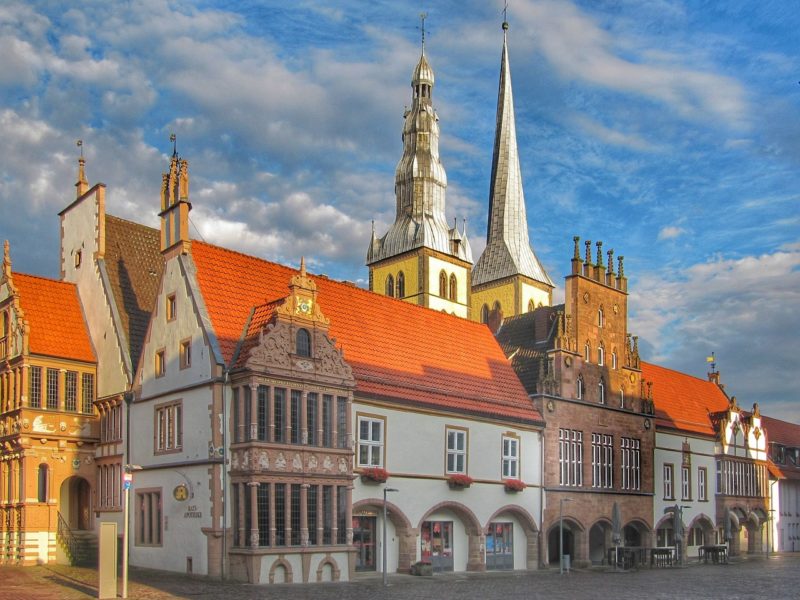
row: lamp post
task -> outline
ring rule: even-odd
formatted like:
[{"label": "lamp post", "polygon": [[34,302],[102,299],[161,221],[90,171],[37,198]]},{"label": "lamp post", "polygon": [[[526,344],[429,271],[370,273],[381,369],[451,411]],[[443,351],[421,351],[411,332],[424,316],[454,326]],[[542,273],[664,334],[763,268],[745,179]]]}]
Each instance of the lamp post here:
[{"label": "lamp post", "polygon": [[398,489],[385,487],[383,489],[383,513],[382,536],[382,559],[383,581],[384,586],[388,586],[387,575],[387,527],[386,523],[387,519],[387,493],[400,491]]},{"label": "lamp post", "polygon": [[559,516],[559,528],[560,532],[559,543],[559,552],[560,574],[563,574],[563,519],[563,503],[572,501],[570,498],[561,498],[559,503],[560,507]]},{"label": "lamp post", "polygon": [[129,517],[129,501],[130,489],[133,478],[133,471],[141,470],[142,466],[130,464],[123,465],[124,472],[123,479],[124,494],[123,529],[123,547],[122,570],[122,598],[127,598],[128,576],[128,557]]}]

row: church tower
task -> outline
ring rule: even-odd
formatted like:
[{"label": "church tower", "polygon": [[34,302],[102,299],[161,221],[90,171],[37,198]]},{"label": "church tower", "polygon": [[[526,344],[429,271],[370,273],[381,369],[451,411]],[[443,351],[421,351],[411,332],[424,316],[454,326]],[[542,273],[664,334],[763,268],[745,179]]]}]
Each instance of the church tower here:
[{"label": "church tower", "polygon": [[487,244],[472,273],[471,319],[499,325],[501,318],[528,312],[541,305],[550,306],[554,285],[530,246],[524,196],[516,137],[512,90],[507,45],[508,22],[502,24],[504,32],[490,191],[489,217],[487,231]]},{"label": "church tower", "polygon": [[469,317],[472,256],[465,229],[459,230],[457,223],[449,227],[445,215],[446,174],[439,157],[439,131],[438,118],[432,104],[434,74],[425,55],[423,22],[422,54],[412,76],[412,106],[406,110],[403,132],[403,154],[396,169],[395,183],[396,203],[396,218],[388,232],[379,239],[373,231],[367,256],[370,290],[383,295],[391,296],[434,309],[448,312],[465,318]]}]

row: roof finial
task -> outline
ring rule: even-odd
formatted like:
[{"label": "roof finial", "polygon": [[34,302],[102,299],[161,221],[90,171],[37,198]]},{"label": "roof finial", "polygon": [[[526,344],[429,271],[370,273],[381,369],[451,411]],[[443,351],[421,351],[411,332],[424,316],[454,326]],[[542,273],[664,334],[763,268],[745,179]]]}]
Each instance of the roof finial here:
[{"label": "roof finial", "polygon": [[78,172],[78,180],[75,185],[76,187],[77,197],[81,197],[87,190],[89,186],[85,174],[85,159],[83,155],[83,141],[79,139],[76,143],[77,146],[80,150],[80,155],[78,161],[79,165]]},{"label": "roof finial", "polygon": [[80,150],[80,158],[83,158],[83,148],[82,150],[83,143],[81,139],[78,139],[76,143],[77,146]]},{"label": "roof finial", "polygon": [[509,24],[507,21],[507,14],[508,4],[507,0],[506,0],[504,4],[503,15],[503,19],[502,28],[504,32],[504,36],[505,36],[507,31],[509,28]]},{"label": "roof finial", "polygon": [[424,56],[425,44],[425,20],[427,17],[427,12],[422,12],[424,13],[420,13],[421,25],[421,43],[422,53]]},{"label": "roof finial", "polygon": [[170,140],[173,144],[173,157],[177,157],[177,138],[175,133],[171,133],[169,138]]},{"label": "roof finial", "polygon": [[301,276],[305,277],[306,275],[306,269],[304,256],[301,256],[300,271]]}]

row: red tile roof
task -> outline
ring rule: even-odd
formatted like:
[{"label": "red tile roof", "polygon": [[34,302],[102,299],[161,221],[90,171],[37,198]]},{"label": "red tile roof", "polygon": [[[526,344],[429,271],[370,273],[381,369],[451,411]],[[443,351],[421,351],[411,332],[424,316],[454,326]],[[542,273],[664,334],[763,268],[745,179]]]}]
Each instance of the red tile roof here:
[{"label": "red tile roof", "polygon": [[652,389],[657,426],[695,433],[711,435],[716,434],[709,414],[726,410],[729,405],[728,398],[720,388],[712,382],[659,366],[642,362],[641,367],[643,379],[654,383]]},{"label": "red tile roof", "polygon": [[29,340],[29,353],[95,363],[96,359],[90,340],[75,285],[21,273],[13,273],[13,282],[19,293],[20,304],[30,327]]},{"label": "red tile roof", "polygon": [[[770,474],[777,479],[785,479],[800,480],[800,463],[795,463],[789,455],[794,452],[794,448],[800,448],[800,425],[776,419],[762,415],[762,424],[766,430],[768,442],[779,444],[786,447],[785,458],[783,464],[775,464],[771,458],[769,464]],[[769,455],[774,456],[771,450]]]},{"label": "red tile roof", "polygon": [[[542,422],[504,353],[487,326],[375,294],[349,284],[309,275],[317,283],[319,308],[331,320],[330,335],[343,350],[345,359],[352,368],[359,394],[419,405],[537,423]],[[253,309],[287,296],[290,279],[297,271],[280,265],[201,242],[192,241],[192,253],[197,269],[198,282],[226,363],[230,363]],[[262,316],[257,309],[254,318]]]}]

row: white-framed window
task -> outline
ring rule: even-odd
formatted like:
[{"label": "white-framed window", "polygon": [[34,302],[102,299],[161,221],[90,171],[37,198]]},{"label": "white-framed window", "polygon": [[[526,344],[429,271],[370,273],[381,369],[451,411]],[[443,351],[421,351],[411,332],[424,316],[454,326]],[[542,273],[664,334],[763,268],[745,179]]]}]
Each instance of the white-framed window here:
[{"label": "white-framed window", "polygon": [[604,381],[601,379],[598,384],[598,400],[600,404],[605,404],[606,402],[605,387]]},{"label": "white-framed window", "polygon": [[582,432],[577,430],[559,429],[559,484],[563,486],[571,486],[578,487],[582,486]]},{"label": "white-framed window", "polygon": [[671,464],[665,464],[663,468],[663,496],[665,500],[670,500],[674,499],[674,489],[673,482],[674,466]]},{"label": "white-framed window", "polygon": [[604,312],[602,307],[601,306],[598,310],[598,327],[600,328],[604,327]]},{"label": "white-framed window", "polygon": [[180,346],[179,350],[180,356],[180,369],[186,369],[191,367],[191,358],[192,360],[191,351],[191,338],[180,341]]},{"label": "white-framed window", "polygon": [[502,448],[503,452],[502,461],[502,478],[519,479],[519,439],[514,437],[503,436],[502,441]]},{"label": "white-framed window", "polygon": [[381,417],[362,416],[358,416],[358,466],[363,467],[383,467],[384,463],[383,453],[385,440],[385,419]]},{"label": "white-framed window", "polygon": [[618,367],[617,359],[617,355],[615,351],[612,351],[611,356],[611,364],[612,370],[616,370]]},{"label": "white-framed window", "polygon": [[690,467],[684,466],[681,469],[681,473],[682,479],[681,483],[682,491],[682,499],[687,500],[691,499],[691,487],[690,474],[691,470]]},{"label": "white-framed window", "polygon": [[699,467],[698,470],[698,500],[705,501],[707,500],[707,471],[705,467]]},{"label": "white-framed window", "polygon": [[447,444],[446,455],[446,473],[460,473],[465,474],[467,471],[467,430],[458,428],[446,428],[446,435]]},{"label": "white-framed window", "polygon": [[592,433],[592,487],[599,488],[609,488],[613,487],[613,436],[602,434]]},{"label": "white-framed window", "polygon": [[582,376],[578,376],[576,383],[576,398],[579,399],[583,399],[584,391],[584,384]]},{"label": "white-framed window", "polygon": [[601,366],[605,365],[604,360],[604,348],[602,344],[598,346],[598,360],[597,364]]},{"label": "white-framed window", "polygon": [[166,452],[174,452],[182,449],[182,438],[183,434],[182,419],[182,401],[167,403],[155,407],[155,450],[157,453]]},{"label": "white-framed window", "polygon": [[641,470],[640,439],[628,438],[623,437],[621,440],[621,488],[627,490],[639,490],[641,485]]},{"label": "white-framed window", "polygon": [[584,353],[584,359],[586,363],[589,363],[591,359],[591,350],[590,345],[588,342],[585,344]]}]

